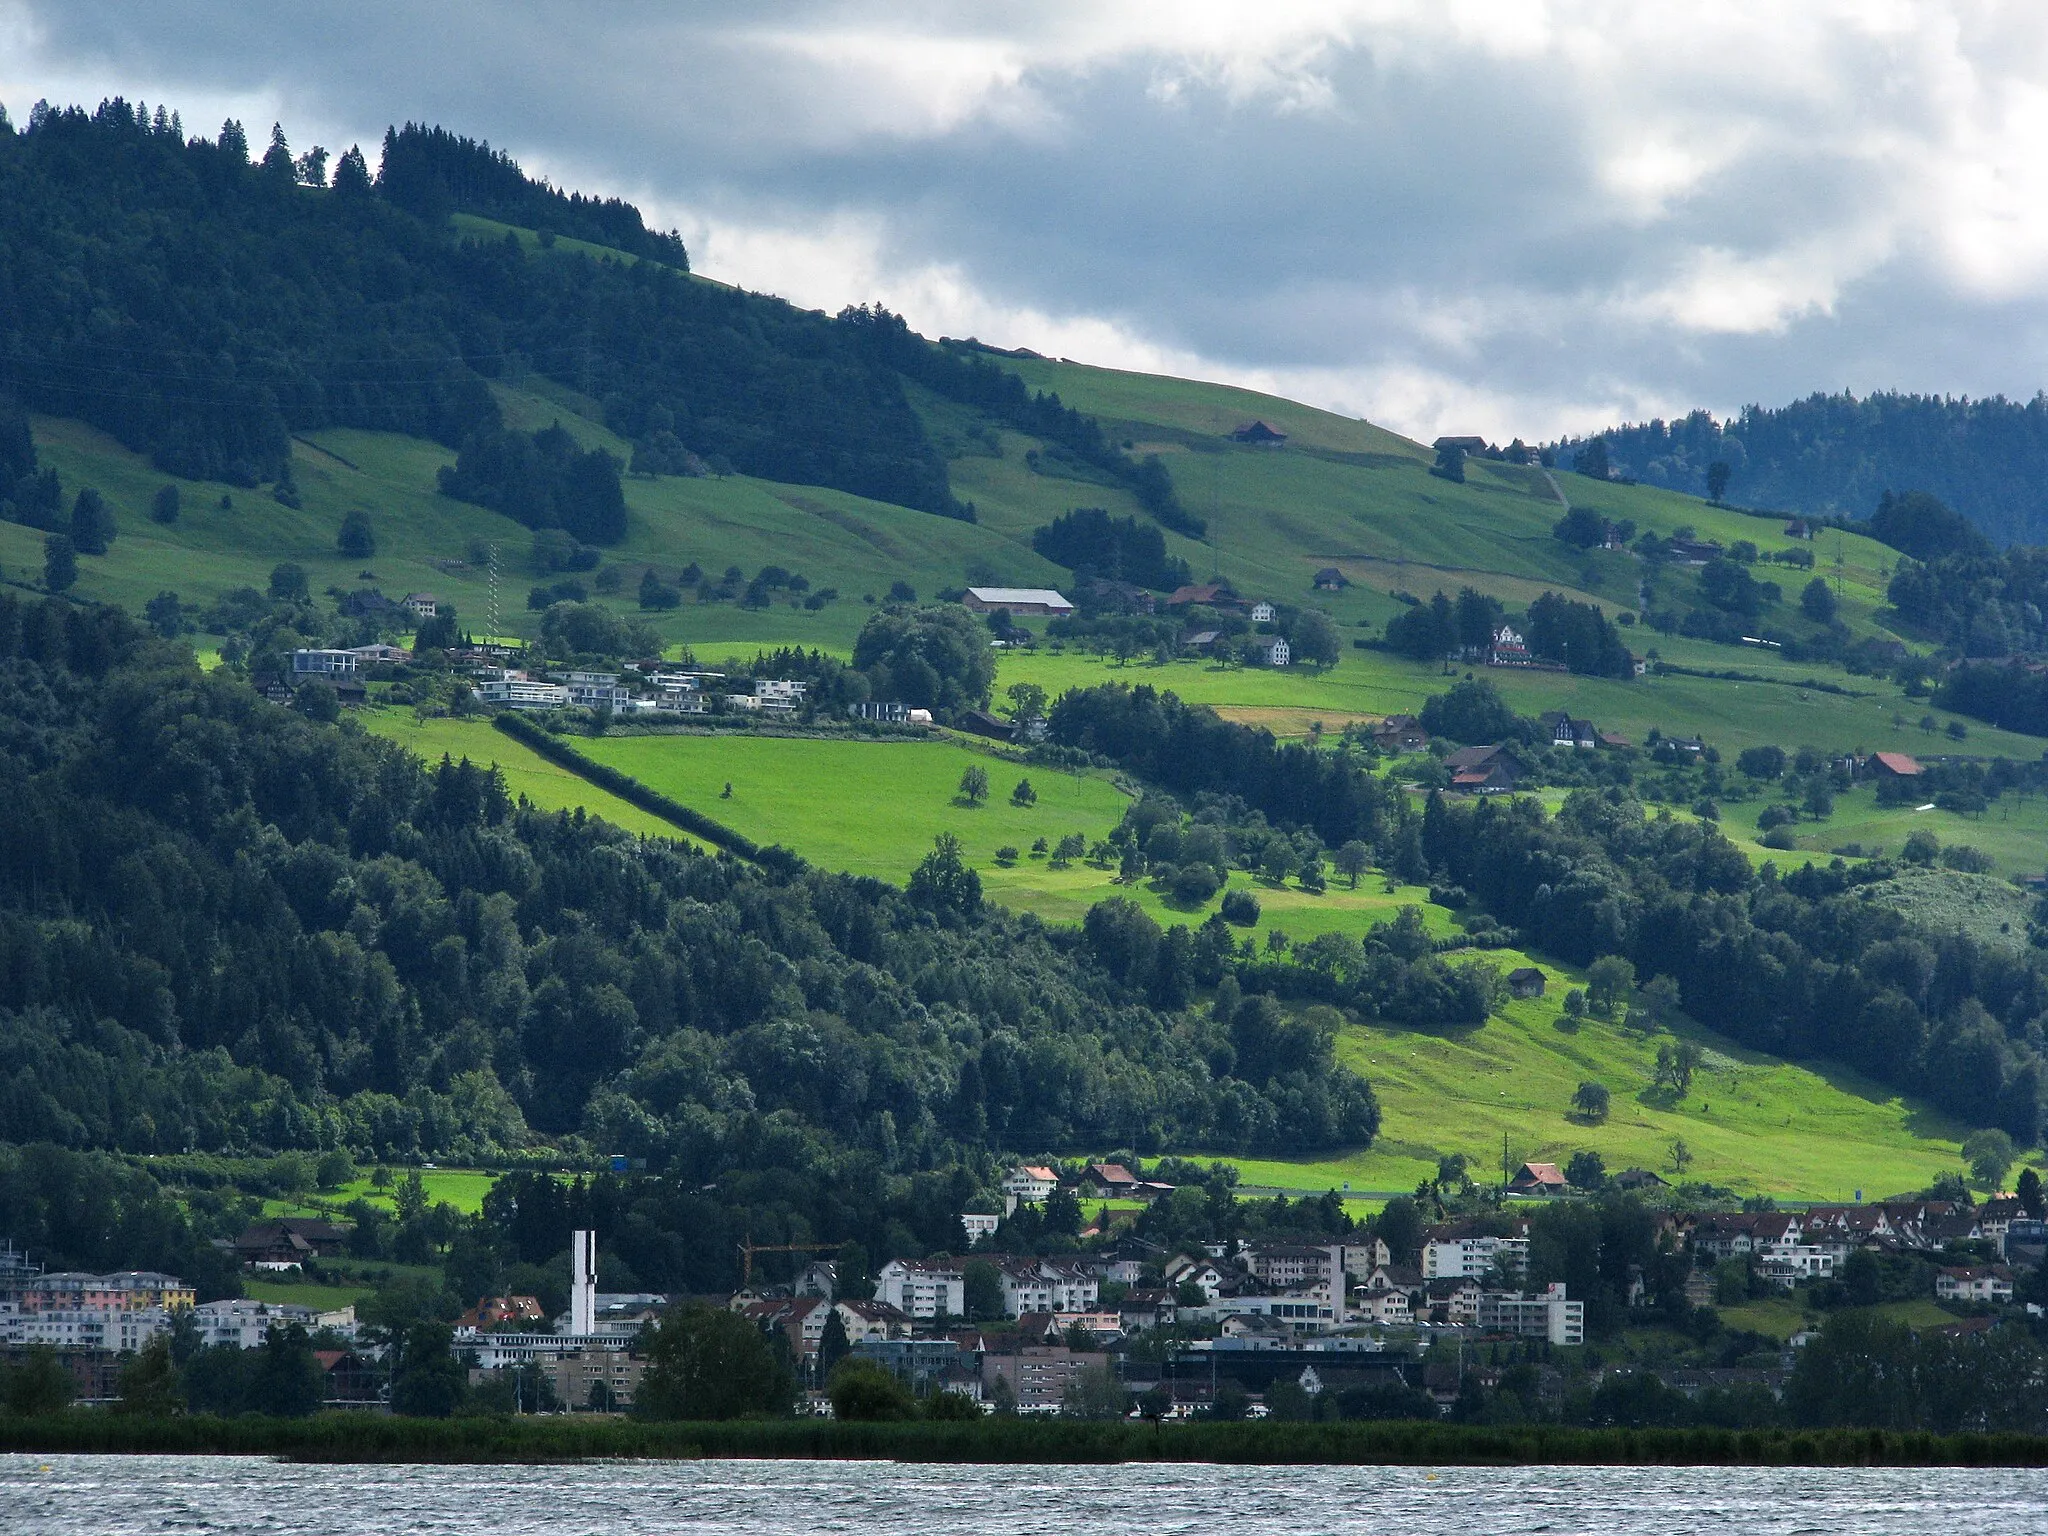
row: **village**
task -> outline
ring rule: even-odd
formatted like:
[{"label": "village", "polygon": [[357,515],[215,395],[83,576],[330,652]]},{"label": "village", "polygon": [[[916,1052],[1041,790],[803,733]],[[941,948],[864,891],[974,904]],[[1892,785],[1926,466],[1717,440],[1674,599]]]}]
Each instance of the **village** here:
[{"label": "village", "polygon": [[[1777,1402],[1825,1311],[1890,1298],[1903,1275],[1942,1318],[1921,1328],[1962,1338],[2043,1313],[2030,1284],[2048,1251],[2039,1180],[1984,1200],[1920,1198],[1800,1209],[1687,1210],[1661,1175],[1637,1168],[1602,1177],[1603,1198],[1622,1198],[1651,1245],[1606,1294],[1620,1312],[1589,1331],[1588,1301],[1562,1280],[1529,1280],[1547,1212],[1594,1205],[1556,1164],[1532,1161],[1453,1219],[1423,1223],[1407,1198],[1343,1232],[1173,1243],[1142,1236],[1140,1215],[1176,1189],[1122,1162],[1018,1163],[1002,1177],[1000,1209],[962,1212],[959,1251],[851,1267],[832,1244],[742,1244],[743,1284],[730,1294],[695,1296],[600,1291],[597,1234],[568,1232],[568,1306],[553,1315],[534,1294],[482,1296],[450,1324],[450,1343],[473,1391],[504,1383],[524,1410],[630,1412],[647,1371],[651,1332],[683,1305],[731,1311],[757,1328],[795,1372],[801,1412],[830,1416],[835,1366],[849,1358],[884,1367],[919,1401],[952,1392],[981,1413],[1179,1418],[1313,1416],[1322,1393],[1347,1416],[1466,1416],[1505,1380],[1549,1404],[1649,1374],[1686,1399],[1741,1390],[1756,1404]],[[176,1350],[277,1348],[286,1335],[310,1345],[326,1409],[390,1412],[392,1335],[345,1308],[241,1298],[199,1301],[192,1285],[163,1272],[45,1273],[11,1242],[0,1242],[0,1348],[14,1361],[40,1350],[63,1362],[80,1405],[118,1403],[124,1368],[161,1336]],[[252,1279],[308,1278],[348,1250],[349,1225],[325,1219],[271,1216],[221,1245]],[[1778,1296],[1807,1319],[1781,1339],[1700,1323]],[[1665,1327],[1724,1341],[1712,1362],[1624,1347],[1633,1332]],[[1034,1253],[1003,1251],[1005,1235],[1045,1231],[1047,1214],[1088,1204],[1095,1223]]]}]

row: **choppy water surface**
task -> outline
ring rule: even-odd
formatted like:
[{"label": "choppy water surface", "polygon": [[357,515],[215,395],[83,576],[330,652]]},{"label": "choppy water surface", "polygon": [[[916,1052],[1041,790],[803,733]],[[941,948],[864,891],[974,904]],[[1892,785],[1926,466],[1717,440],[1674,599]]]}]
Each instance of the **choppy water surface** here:
[{"label": "choppy water surface", "polygon": [[1511,1469],[905,1466],[885,1463],[709,1462],[613,1463],[564,1467],[306,1467],[227,1457],[0,1456],[0,1534],[289,1533],[293,1536],[410,1536],[476,1532],[588,1536],[680,1531],[748,1536],[1109,1536],[1126,1532],[1154,1536],[1299,1536],[1354,1531],[1399,1536],[1506,1536],[1526,1532],[1620,1536],[1844,1534],[1970,1536],[2048,1531],[2048,1473],[2027,1471],[1554,1468]]}]

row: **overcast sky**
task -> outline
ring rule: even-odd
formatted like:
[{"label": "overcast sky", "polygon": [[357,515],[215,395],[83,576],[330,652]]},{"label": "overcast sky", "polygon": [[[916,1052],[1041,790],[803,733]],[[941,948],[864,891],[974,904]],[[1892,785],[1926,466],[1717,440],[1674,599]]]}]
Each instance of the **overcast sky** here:
[{"label": "overcast sky", "polygon": [[542,0],[309,0],[273,8],[223,0],[0,0],[0,98],[19,124],[36,98],[90,104],[111,93],[179,107],[189,133],[237,115],[259,147],[278,118],[295,148],[376,144],[387,122],[427,119],[490,141],[565,186],[624,195],[685,236],[699,271],[821,308],[879,299],[929,334],[968,335],[1099,363],[1242,381],[1429,437],[1442,430],[1535,440],[1615,422],[1846,388],[2031,396],[2043,383],[2048,273],[2048,5],[1940,0],[1413,0],[1030,0],[722,0],[719,4]]}]

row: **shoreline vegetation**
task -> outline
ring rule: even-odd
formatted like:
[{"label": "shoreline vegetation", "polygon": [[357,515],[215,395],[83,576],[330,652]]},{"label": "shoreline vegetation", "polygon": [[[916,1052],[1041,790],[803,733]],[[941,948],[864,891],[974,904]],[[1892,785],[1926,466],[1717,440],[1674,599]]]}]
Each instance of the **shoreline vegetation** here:
[{"label": "shoreline vegetation", "polygon": [[1550,1426],[1491,1427],[1420,1423],[1158,1423],[1001,1420],[959,1424],[796,1421],[654,1422],[612,1418],[486,1418],[427,1420],[358,1415],[293,1420],[207,1417],[145,1418],[76,1411],[37,1419],[0,1419],[0,1454],[224,1454],[273,1457],[297,1463],[539,1464],[596,1459],[833,1459],[970,1464],[1098,1464],[1133,1462],[1297,1465],[2048,1466],[2048,1437],[2017,1434],[1940,1434],[1878,1430],[1579,1429]]}]

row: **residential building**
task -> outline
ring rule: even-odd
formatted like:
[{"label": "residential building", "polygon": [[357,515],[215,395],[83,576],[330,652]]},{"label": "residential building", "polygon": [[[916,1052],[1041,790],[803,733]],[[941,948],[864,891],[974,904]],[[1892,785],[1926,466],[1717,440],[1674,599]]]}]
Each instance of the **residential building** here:
[{"label": "residential building", "polygon": [[965,1314],[963,1261],[952,1260],[891,1259],[876,1275],[876,1299],[913,1319],[926,1320],[942,1315],[957,1317]]},{"label": "residential building", "polygon": [[1262,624],[1274,622],[1277,617],[1277,606],[1268,600],[1260,600],[1253,603],[1249,610],[1249,617],[1252,622]]},{"label": "residential building", "polygon": [[1362,1291],[1356,1299],[1356,1314],[1361,1319],[1384,1325],[1400,1325],[1413,1321],[1413,1309],[1410,1294],[1398,1288]]},{"label": "residential building", "polygon": [[541,1365],[557,1398],[569,1409],[620,1412],[631,1408],[647,1368],[647,1361],[620,1349],[580,1349],[553,1356]]},{"label": "residential building", "polygon": [[785,1332],[794,1354],[800,1359],[817,1354],[834,1308],[830,1299],[815,1295],[799,1295],[792,1297],[749,1300],[743,1301],[736,1297],[731,1304],[732,1309],[762,1329],[778,1326]]},{"label": "residential building", "polygon": [[1520,772],[1501,746],[1489,745],[1462,748],[1447,755],[1443,763],[1452,776],[1452,789],[1460,793],[1490,794],[1511,792],[1516,786]]},{"label": "residential building", "polygon": [[[858,1344],[870,1340],[904,1338],[911,1335],[914,1320],[905,1310],[883,1300],[846,1299],[833,1303],[833,1309],[839,1316],[850,1343]],[[958,1316],[960,1311],[956,1308],[949,1315]]]},{"label": "residential building", "polygon": [[437,614],[438,603],[434,594],[421,592],[409,594],[403,599],[403,606],[410,615],[417,619],[434,618]]},{"label": "residential building", "polygon": [[1987,1266],[1948,1266],[1937,1271],[1934,1288],[1937,1299],[1955,1302],[2005,1304],[2013,1300],[2013,1277],[2010,1269],[2002,1265]]},{"label": "residential building", "polygon": [[1549,1198],[1568,1193],[1568,1184],[1562,1172],[1555,1164],[1544,1162],[1525,1162],[1509,1182],[1506,1191],[1511,1196]]},{"label": "residential building", "polygon": [[273,1303],[243,1298],[205,1303],[192,1308],[193,1320],[202,1343],[211,1347],[229,1347],[246,1350],[261,1347],[270,1328],[300,1326],[310,1334],[328,1330],[352,1338],[357,1326],[353,1306],[331,1311],[293,1304]]},{"label": "residential building", "polygon": [[1424,1293],[1430,1319],[1455,1325],[1476,1325],[1483,1289],[1476,1279],[1463,1275],[1459,1277],[1433,1279],[1427,1282]]},{"label": "residential building", "polygon": [[985,1396],[999,1379],[1008,1383],[1020,1413],[1057,1413],[1068,1386],[1086,1369],[1107,1367],[1111,1359],[1105,1352],[1074,1352],[1063,1345],[1029,1345],[1018,1347],[1014,1353],[991,1352],[982,1359],[982,1377]]},{"label": "residential building", "polygon": [[967,1212],[962,1214],[961,1221],[967,1244],[972,1247],[993,1236],[999,1227],[1002,1219],[999,1214]]},{"label": "residential building", "polygon": [[1545,733],[1553,745],[1576,750],[1595,750],[1601,745],[1600,734],[1592,721],[1572,718],[1565,711],[1551,711],[1538,716],[1539,728]]},{"label": "residential building", "polygon": [[1524,1223],[1519,1235],[1502,1236],[1449,1229],[1425,1242],[1421,1252],[1421,1275],[1426,1280],[1466,1278],[1486,1278],[1499,1264],[1518,1274],[1526,1271],[1529,1243]]},{"label": "residential building", "polygon": [[1259,1317],[1285,1324],[1296,1332],[1325,1332],[1345,1321],[1341,1290],[1328,1282],[1319,1282],[1272,1294],[1243,1294],[1216,1298],[1203,1311],[1212,1318]]},{"label": "residential building", "polygon": [[142,1308],[58,1307],[25,1311],[12,1304],[0,1304],[0,1345],[15,1347],[42,1345],[63,1351],[82,1350],[113,1352],[138,1351],[172,1326],[173,1313],[159,1307]]},{"label": "residential building", "polygon": [[1019,1165],[1008,1172],[1002,1180],[1001,1189],[1006,1196],[1025,1204],[1042,1204],[1059,1186],[1059,1175],[1051,1168],[1035,1165]]},{"label": "residential building", "polygon": [[927,1397],[939,1389],[941,1381],[960,1371],[963,1353],[960,1343],[953,1338],[874,1337],[853,1344],[853,1353],[863,1358],[874,1360],[899,1377],[916,1397]]},{"label": "residential building", "polygon": [[1233,430],[1229,435],[1234,442],[1253,446],[1268,447],[1278,447],[1286,442],[1288,435],[1272,428],[1259,419]]},{"label": "residential building", "polygon": [[359,669],[362,660],[352,649],[294,649],[291,654],[294,677],[320,677],[355,674]]},{"label": "residential building", "polygon": [[1202,1258],[1180,1254],[1167,1262],[1162,1271],[1167,1284],[1177,1290],[1182,1284],[1193,1283],[1209,1301],[1214,1301],[1222,1292],[1226,1278],[1213,1262]]},{"label": "residential building", "polygon": [[1837,1253],[1829,1247],[1793,1241],[1783,1241],[1764,1245],[1755,1254],[1758,1273],[1780,1288],[1791,1289],[1803,1281],[1830,1277],[1834,1273],[1837,1263]]},{"label": "residential building", "polygon": [[1344,1274],[1342,1247],[1335,1245],[1327,1247],[1283,1244],[1269,1244],[1253,1248],[1244,1257],[1247,1269],[1265,1286],[1280,1288],[1289,1288],[1313,1282],[1329,1282]]},{"label": "residential building", "polygon": [[6,1276],[0,1294],[22,1312],[66,1311],[73,1312],[173,1311],[194,1305],[195,1289],[177,1277],[155,1271],[134,1271],[99,1274],[63,1271],[43,1274],[21,1265]]},{"label": "residential building", "polygon": [[234,1240],[234,1251],[245,1267],[275,1271],[300,1270],[308,1260],[342,1254],[352,1227],[313,1218],[271,1218],[251,1225]]},{"label": "residential building", "polygon": [[1171,608],[1195,605],[1212,607],[1221,610],[1235,610],[1241,605],[1234,591],[1226,583],[1187,584],[1174,590],[1167,599],[1167,606]]},{"label": "residential building", "polygon": [[1505,623],[1493,636],[1488,648],[1487,663],[1496,666],[1528,666],[1533,659],[1522,636]]},{"label": "residential building", "polygon": [[1076,1261],[1052,1258],[994,1260],[1002,1285],[1006,1316],[1017,1317],[1030,1311],[1062,1314],[1090,1312],[1096,1309],[1100,1282],[1087,1267]]},{"label": "residential building", "polygon": [[1520,999],[1540,998],[1544,995],[1547,983],[1544,973],[1536,967],[1520,967],[1510,972],[1506,978],[1509,989],[1513,996]]},{"label": "residential building", "polygon": [[570,695],[566,686],[536,681],[510,673],[500,678],[483,680],[476,685],[476,692],[484,703],[500,708],[519,710],[541,710],[568,706]]},{"label": "residential building", "polygon": [[1372,728],[1373,745],[1380,751],[1394,753],[1414,752],[1426,748],[1431,738],[1415,716],[1405,714],[1395,714],[1387,717]]},{"label": "residential building", "polygon": [[1908,779],[1920,777],[1924,770],[1917,760],[1907,754],[1894,752],[1873,752],[1868,759],[1869,770],[1877,778]]},{"label": "residential building", "polygon": [[849,718],[880,723],[907,724],[908,707],[900,701],[859,701],[849,706]]},{"label": "residential building", "polygon": [[1519,1337],[1542,1338],[1554,1345],[1577,1345],[1584,1342],[1583,1301],[1568,1299],[1566,1285],[1553,1282],[1538,1296],[1520,1292],[1483,1294],[1479,1300],[1477,1324],[1484,1331],[1510,1334]]},{"label": "residential building", "polygon": [[994,587],[969,587],[962,601],[972,611],[984,613],[1002,611],[1014,616],[1063,616],[1073,614],[1074,606],[1056,590],[1044,589]]},{"label": "residential building", "polygon": [[1246,657],[1258,664],[1278,668],[1285,668],[1291,663],[1291,648],[1287,640],[1280,636],[1249,636],[1245,643]]},{"label": "residential building", "polygon": [[1321,591],[1337,591],[1349,585],[1348,579],[1337,567],[1326,567],[1319,570],[1313,578],[1314,589]]}]

